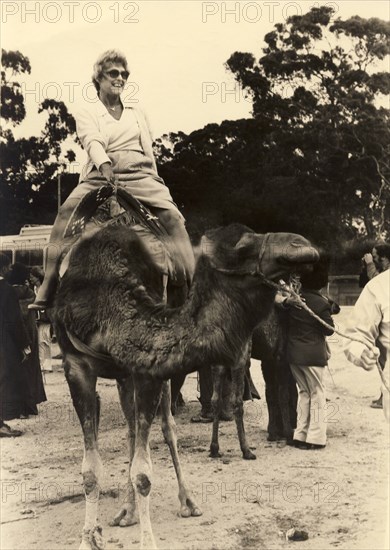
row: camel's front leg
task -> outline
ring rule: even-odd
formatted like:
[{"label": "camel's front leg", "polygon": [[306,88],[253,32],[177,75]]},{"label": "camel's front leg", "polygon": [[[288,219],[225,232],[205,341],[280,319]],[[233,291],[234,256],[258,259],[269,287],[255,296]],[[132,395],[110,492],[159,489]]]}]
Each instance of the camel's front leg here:
[{"label": "camel's front leg", "polygon": [[219,443],[218,439],[219,431],[219,420],[222,408],[222,392],[223,384],[226,374],[226,368],[223,366],[212,366],[213,392],[211,401],[213,417],[212,440],[210,446],[210,452],[209,457],[216,458],[223,456],[219,453]]},{"label": "camel's front leg", "polygon": [[141,532],[141,548],[153,549],[157,548],[153,534],[150,520],[149,505],[149,495],[151,490],[152,476],[152,466],[150,456],[149,440],[150,430],[161,396],[162,381],[134,375],[134,383],[136,410],[136,419],[137,425],[135,445],[135,453],[130,473],[132,482],[135,488],[137,497]]},{"label": "camel's front leg", "polygon": [[177,448],[176,424],[171,412],[171,390],[170,381],[165,381],[163,387],[161,404],[162,422],[162,429],[165,440],[169,447],[177,477],[179,488],[179,498],[181,506],[180,513],[182,517],[197,516],[202,515],[202,512],[195,502],[190,491],[188,489],[183,475]]},{"label": "camel's front leg", "polygon": [[129,471],[124,500],[123,504],[119,512],[110,523],[111,526],[119,526],[123,527],[132,525],[136,523],[136,512],[135,493],[133,485],[131,481],[130,473],[135,450],[135,433],[136,429],[135,424],[134,386],[132,376],[117,381],[117,385],[121,404],[128,426],[129,463]]},{"label": "camel's front leg", "polygon": [[66,357],[65,364],[65,373],[74,406],[80,421],[83,432],[85,449],[82,467],[83,482],[86,501],[86,512],[81,544],[78,550],[98,550],[103,549],[102,529],[98,524],[99,483],[103,469],[97,446],[97,436],[99,420],[99,401],[96,395],[96,377],[90,374],[88,365],[75,358],[71,361]]}]

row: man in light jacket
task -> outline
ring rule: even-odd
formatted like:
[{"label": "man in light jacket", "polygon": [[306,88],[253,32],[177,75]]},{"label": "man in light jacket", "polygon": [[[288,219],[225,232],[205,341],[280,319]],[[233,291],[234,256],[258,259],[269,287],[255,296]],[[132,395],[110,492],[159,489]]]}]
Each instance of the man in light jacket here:
[{"label": "man in light jacket", "polygon": [[[347,335],[360,340],[359,342],[348,340],[345,350],[346,356],[352,363],[367,370],[375,369],[378,360],[388,381],[389,376],[390,352],[390,270],[388,269],[372,279],[364,288],[354,307],[350,325],[346,332]],[[382,385],[384,415],[389,421],[389,391]]]}]

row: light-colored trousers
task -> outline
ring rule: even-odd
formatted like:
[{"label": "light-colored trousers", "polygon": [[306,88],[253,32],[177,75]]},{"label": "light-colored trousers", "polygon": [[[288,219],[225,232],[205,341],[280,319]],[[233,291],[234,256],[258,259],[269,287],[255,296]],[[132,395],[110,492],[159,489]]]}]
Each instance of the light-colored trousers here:
[{"label": "light-colored trousers", "polygon": [[52,371],[52,365],[51,344],[50,323],[38,323],[38,334],[39,356],[41,370],[48,371]]},{"label": "light-colored trousers", "polygon": [[292,365],[290,365],[292,373],[298,386],[297,422],[297,426],[294,432],[294,439],[304,442],[321,445],[326,445],[326,433],[327,425],[325,419],[325,409],[326,403],[325,388],[323,383],[324,373],[324,367]]}]

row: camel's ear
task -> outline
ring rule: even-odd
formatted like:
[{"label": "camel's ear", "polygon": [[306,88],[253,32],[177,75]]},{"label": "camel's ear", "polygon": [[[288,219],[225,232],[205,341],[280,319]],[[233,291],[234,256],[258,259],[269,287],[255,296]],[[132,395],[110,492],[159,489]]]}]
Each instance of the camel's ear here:
[{"label": "camel's ear", "polygon": [[255,245],[256,245],[263,236],[261,235],[255,234],[257,233],[247,232],[249,233],[244,233],[240,239],[236,244],[234,248],[238,251],[241,250],[246,249]]}]

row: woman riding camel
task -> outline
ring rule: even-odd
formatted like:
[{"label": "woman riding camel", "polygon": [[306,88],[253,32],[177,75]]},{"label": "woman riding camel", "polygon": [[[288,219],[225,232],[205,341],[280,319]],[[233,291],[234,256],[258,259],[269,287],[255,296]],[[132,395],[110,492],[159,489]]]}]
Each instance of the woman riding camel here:
[{"label": "woman riding camel", "polygon": [[148,120],[143,110],[138,107],[123,105],[121,95],[129,75],[127,60],[123,54],[116,50],[108,50],[99,57],[94,66],[92,79],[98,94],[99,102],[86,104],[75,117],[78,136],[88,156],[88,160],[81,173],[79,185],[73,190],[60,209],[52,229],[49,252],[57,248],[52,244],[59,244],[56,252],[48,255],[44,282],[41,286],[35,301],[30,307],[37,309],[44,309],[50,306],[56,288],[58,276],[57,262],[65,228],[74,209],[80,200],[90,191],[99,187],[105,180],[113,184],[117,182],[151,210],[159,219],[173,241],[175,252],[175,265],[183,264],[187,281],[191,281],[195,263],[192,249],[183,218],[172,198],[168,189],[158,174],[152,147],[152,138]]}]

